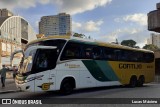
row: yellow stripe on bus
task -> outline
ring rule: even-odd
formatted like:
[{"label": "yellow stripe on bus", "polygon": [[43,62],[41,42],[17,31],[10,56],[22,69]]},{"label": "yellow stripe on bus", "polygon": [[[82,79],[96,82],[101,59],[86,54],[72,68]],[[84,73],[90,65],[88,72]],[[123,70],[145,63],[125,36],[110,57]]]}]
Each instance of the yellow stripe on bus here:
[{"label": "yellow stripe on bus", "polygon": [[145,79],[145,83],[147,83],[153,81],[155,73],[154,69],[155,69],[154,61],[153,63],[145,63],[129,62],[121,62],[109,61],[109,63],[112,68],[120,80],[121,83],[124,84],[129,84],[130,79],[132,75],[136,75],[137,79],[138,79],[140,75],[144,75]]}]

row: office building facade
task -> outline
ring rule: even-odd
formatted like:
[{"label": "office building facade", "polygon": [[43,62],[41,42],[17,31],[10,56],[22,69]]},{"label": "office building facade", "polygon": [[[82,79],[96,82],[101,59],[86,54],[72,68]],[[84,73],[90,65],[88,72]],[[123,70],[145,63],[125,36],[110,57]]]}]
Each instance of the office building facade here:
[{"label": "office building facade", "polygon": [[13,16],[13,13],[10,11],[6,9],[0,9],[0,17],[8,17]]},{"label": "office building facade", "polygon": [[39,34],[44,34],[46,36],[61,35],[66,35],[66,34],[71,32],[71,18],[69,14],[63,13],[61,13],[57,15],[47,16],[43,16],[40,21],[39,24]]},{"label": "office building facade", "polygon": [[152,44],[158,47],[159,49],[160,47],[160,34],[155,33],[151,33],[150,37],[151,38],[147,39],[147,44]]}]

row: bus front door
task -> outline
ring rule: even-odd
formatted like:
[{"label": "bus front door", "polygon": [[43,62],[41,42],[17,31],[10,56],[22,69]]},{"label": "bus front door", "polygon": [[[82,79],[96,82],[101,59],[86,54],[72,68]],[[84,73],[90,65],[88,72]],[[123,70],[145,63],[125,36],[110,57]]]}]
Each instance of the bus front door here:
[{"label": "bus front door", "polygon": [[53,76],[54,76],[52,72],[52,78],[50,75],[51,71],[53,71],[54,67],[55,69],[56,63],[56,59],[57,55],[56,57],[57,53],[56,55],[56,49],[38,49],[35,57],[36,58],[34,62],[34,63],[33,67],[34,66],[33,70],[36,72],[35,75],[35,91],[47,91],[52,90],[51,88],[54,82],[55,82],[55,78]]}]

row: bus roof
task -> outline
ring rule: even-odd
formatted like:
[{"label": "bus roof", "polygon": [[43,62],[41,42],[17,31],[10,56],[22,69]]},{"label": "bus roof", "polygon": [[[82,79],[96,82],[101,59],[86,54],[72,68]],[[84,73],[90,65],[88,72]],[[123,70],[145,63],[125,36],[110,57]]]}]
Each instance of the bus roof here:
[{"label": "bus roof", "polygon": [[130,47],[121,45],[112,43],[108,43],[95,40],[89,39],[80,38],[76,37],[69,36],[63,35],[65,36],[50,36],[42,38],[29,42],[27,45],[33,44],[37,42],[48,40],[57,39],[61,39],[74,41],[79,42],[84,42],[86,44],[93,44],[99,46],[109,47],[116,48],[124,49],[136,51],[149,52],[153,53],[154,52],[149,50],[143,49],[134,48]]}]

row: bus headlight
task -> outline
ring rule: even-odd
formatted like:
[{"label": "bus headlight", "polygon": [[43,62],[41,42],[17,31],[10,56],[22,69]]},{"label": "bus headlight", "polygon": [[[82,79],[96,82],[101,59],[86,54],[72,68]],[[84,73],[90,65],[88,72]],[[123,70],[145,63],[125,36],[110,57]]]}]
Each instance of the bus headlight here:
[{"label": "bus headlight", "polygon": [[26,82],[24,81],[20,81],[16,79],[15,82],[19,84],[22,84]]}]

